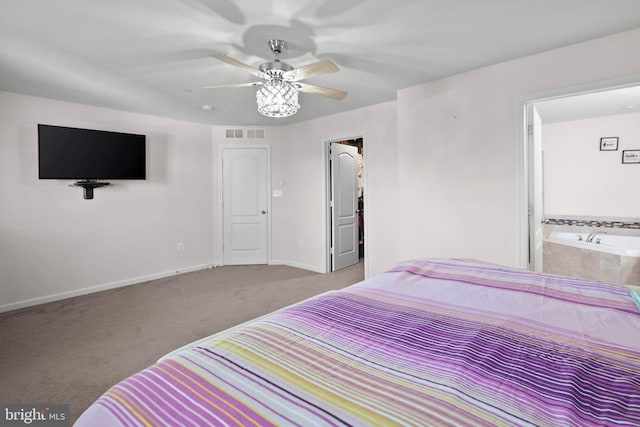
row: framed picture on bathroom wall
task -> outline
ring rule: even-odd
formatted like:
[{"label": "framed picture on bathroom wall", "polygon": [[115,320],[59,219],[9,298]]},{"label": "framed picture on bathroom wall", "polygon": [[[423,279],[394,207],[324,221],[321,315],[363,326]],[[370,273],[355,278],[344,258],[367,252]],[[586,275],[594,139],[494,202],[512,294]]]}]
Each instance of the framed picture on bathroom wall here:
[{"label": "framed picture on bathroom wall", "polygon": [[617,137],[602,137],[604,138],[600,138],[600,151],[617,151],[618,149],[618,142],[619,138]]},{"label": "framed picture on bathroom wall", "polygon": [[625,164],[640,164],[640,150],[623,150],[622,153],[622,163]]}]

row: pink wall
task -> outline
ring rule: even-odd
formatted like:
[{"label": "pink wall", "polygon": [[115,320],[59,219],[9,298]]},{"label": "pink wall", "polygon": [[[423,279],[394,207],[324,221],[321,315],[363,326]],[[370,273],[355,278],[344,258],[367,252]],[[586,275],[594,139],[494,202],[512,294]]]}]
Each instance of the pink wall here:
[{"label": "pink wall", "polygon": [[[271,145],[273,188],[283,181],[283,198],[272,200],[272,260],[319,271],[326,265],[324,208],[323,149],[324,141],[363,135],[365,139],[365,186],[367,238],[366,269],[370,276],[392,267],[398,260],[419,257],[466,257],[515,266],[523,266],[522,200],[523,150],[521,146],[522,99],[547,91],[569,90],[577,85],[636,75],[640,83],[640,56],[631,54],[640,43],[640,29],[450,77],[399,91],[398,100],[289,126],[268,128],[263,143]],[[72,294],[96,286],[125,284],[180,269],[196,268],[219,262],[217,155],[219,146],[225,142],[221,128],[0,92],[0,270],[0,307]],[[84,201],[79,190],[67,187],[67,182],[38,182],[36,162],[36,126],[38,122],[145,133],[149,135],[150,179],[97,190],[94,201]],[[184,242],[185,252],[176,253],[176,242]]]},{"label": "pink wall", "polygon": [[513,266],[526,266],[522,246],[527,237],[523,232],[522,185],[523,169],[520,128],[522,121],[521,98],[535,98],[535,94],[552,90],[569,92],[577,85],[614,79],[636,73],[640,83],[640,56],[632,54],[640,43],[640,30],[635,30],[473,71],[399,91],[398,98],[398,137],[399,205],[398,254],[400,258],[429,257],[468,257]]},{"label": "pink wall", "polygon": [[[274,144],[274,166],[279,170],[272,175],[273,183],[284,182],[284,196],[274,207],[273,234],[278,237],[274,239],[273,252],[276,259],[283,259],[299,265],[305,265],[315,270],[323,271],[326,263],[324,201],[324,143],[328,141],[359,136],[364,136],[365,178],[365,218],[367,233],[365,265],[369,275],[377,274],[392,267],[397,262],[395,227],[396,214],[397,164],[396,137],[397,131],[396,102],[389,102],[377,105],[285,127],[282,131],[282,140]],[[304,243],[302,248],[298,247],[299,238]]]},{"label": "pink wall", "polygon": [[[208,126],[9,93],[0,92],[0,249],[0,310],[125,284],[173,273],[178,270],[199,268],[210,264],[213,249],[212,230],[212,197],[211,130]],[[84,200],[81,188],[69,188],[70,181],[39,180],[37,166],[37,123],[147,134],[148,174],[146,181],[113,182],[112,186],[96,189],[93,200]],[[184,243],[184,251],[177,252],[177,242]]]},{"label": "pink wall", "polygon": [[[368,214],[372,236],[371,270],[376,273],[392,266],[395,260],[392,199],[386,195],[394,190],[396,181],[395,102],[386,103],[289,127],[266,127],[264,139],[225,139],[225,126],[209,126],[10,93],[0,92],[0,193],[4,196],[0,209],[0,311],[143,281],[172,274],[221,264],[219,184],[219,147],[226,145],[268,144],[271,148],[272,187],[282,189],[284,197],[272,199],[272,261],[323,272],[326,264],[323,213],[323,143],[326,139],[364,135],[371,170]],[[83,200],[81,189],[68,187],[69,181],[39,181],[37,173],[37,123],[147,134],[148,176],[146,181],[114,182],[112,186],[95,190],[94,200]],[[179,242],[184,244],[184,251],[176,251]]]}]

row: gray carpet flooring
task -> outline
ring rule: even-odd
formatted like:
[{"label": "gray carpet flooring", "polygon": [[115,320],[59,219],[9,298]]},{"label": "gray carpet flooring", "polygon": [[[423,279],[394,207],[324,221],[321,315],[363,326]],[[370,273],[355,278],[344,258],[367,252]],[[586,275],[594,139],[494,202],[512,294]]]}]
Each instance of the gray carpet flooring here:
[{"label": "gray carpet flooring", "polygon": [[180,346],[325,291],[341,288],[363,280],[363,262],[354,266],[328,274],[320,274],[284,266],[227,266],[180,275],[27,308],[0,314],[0,402],[4,404],[69,404],[72,424],[87,407],[113,384],[155,362],[159,357]]}]

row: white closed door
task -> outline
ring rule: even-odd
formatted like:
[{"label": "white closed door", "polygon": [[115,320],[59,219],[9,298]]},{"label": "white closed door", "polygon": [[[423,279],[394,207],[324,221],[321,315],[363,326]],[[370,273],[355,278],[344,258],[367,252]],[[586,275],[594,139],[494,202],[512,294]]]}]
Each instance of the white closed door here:
[{"label": "white closed door", "polygon": [[223,256],[225,265],[256,264],[268,264],[268,153],[266,148],[223,148],[223,229]]},{"label": "white closed door", "polygon": [[332,258],[333,270],[344,268],[357,263],[359,259],[358,234],[358,218],[357,191],[358,187],[357,172],[358,163],[357,156],[357,147],[340,144],[331,144],[331,194]]}]

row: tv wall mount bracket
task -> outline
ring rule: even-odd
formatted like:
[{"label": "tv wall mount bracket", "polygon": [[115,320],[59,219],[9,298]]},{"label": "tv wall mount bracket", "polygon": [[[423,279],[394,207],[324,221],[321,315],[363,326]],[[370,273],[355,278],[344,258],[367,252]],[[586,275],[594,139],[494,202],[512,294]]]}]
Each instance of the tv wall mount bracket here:
[{"label": "tv wall mount bracket", "polygon": [[84,199],[93,199],[93,189],[110,185],[110,183],[101,181],[93,180],[81,180],[69,185],[76,187],[82,187],[84,191],[83,190],[84,195]]}]

